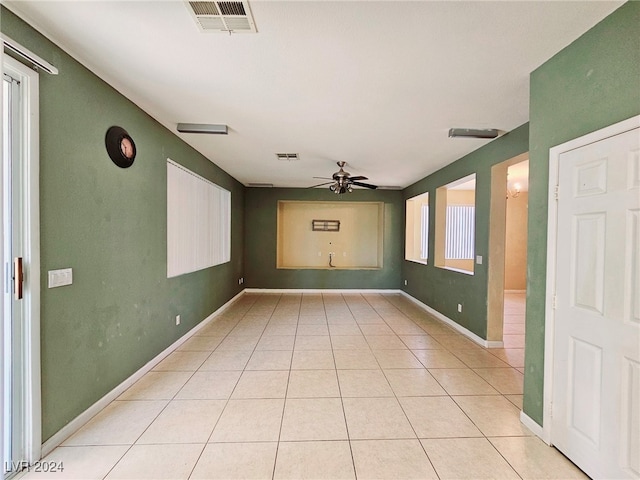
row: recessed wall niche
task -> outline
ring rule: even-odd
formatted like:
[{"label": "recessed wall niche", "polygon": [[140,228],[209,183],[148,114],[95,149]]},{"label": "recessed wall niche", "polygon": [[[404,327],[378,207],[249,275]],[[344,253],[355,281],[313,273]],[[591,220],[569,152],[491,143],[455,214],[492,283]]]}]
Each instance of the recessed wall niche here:
[{"label": "recessed wall niche", "polygon": [[[383,245],[384,204],[380,202],[326,202],[280,201],[278,205],[277,236],[277,268],[289,269],[382,269]],[[313,230],[313,221],[318,219],[339,221],[339,231]]]}]

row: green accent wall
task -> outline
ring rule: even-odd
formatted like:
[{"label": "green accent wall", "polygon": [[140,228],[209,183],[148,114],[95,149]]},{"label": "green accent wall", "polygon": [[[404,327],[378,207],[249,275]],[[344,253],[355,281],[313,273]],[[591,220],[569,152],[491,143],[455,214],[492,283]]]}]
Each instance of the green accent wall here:
[{"label": "green accent wall", "polygon": [[[51,436],[239,292],[238,278],[243,276],[244,187],[88,70],[9,11],[2,8],[1,31],[59,68],[59,76],[40,74],[40,135],[41,276],[42,434],[45,441]],[[171,279],[166,279],[166,161],[168,157],[232,192],[232,260],[228,263]],[[126,129],[136,142],[137,157],[132,167],[124,170],[115,166],[106,154],[104,143],[105,132],[114,124]],[[47,270],[73,267],[73,285],[52,289],[47,288]],[[176,314],[181,314],[182,324],[175,327]]]},{"label": "green accent wall", "polygon": [[530,157],[528,275],[525,375],[523,408],[526,414],[541,425],[543,421],[543,390],[547,237],[549,148],[640,114],[640,2],[631,1],[625,4],[533,72],[530,79]]},{"label": "green accent wall", "polygon": [[[237,279],[244,276],[246,288],[400,288],[485,339],[491,166],[530,150],[530,168],[527,320],[524,412],[542,425],[546,237],[549,148],[640,113],[640,2],[628,2],[532,73],[529,122],[401,191],[358,191],[343,197],[349,201],[385,202],[384,267],[379,270],[293,270],[276,268],[277,204],[279,200],[336,201],[343,199],[325,189],[247,189],[5,8],[0,6],[0,30],[59,68],[58,76],[40,75],[41,328],[43,441],[51,436],[240,291]],[[180,163],[232,192],[232,262],[172,279],[166,279],[166,157]],[[471,276],[404,260],[404,200],[429,191],[431,212],[435,212],[435,188],[476,172],[476,252],[484,257]],[[111,125],[123,126],[135,139],[139,155],[131,169],[120,169],[111,163],[104,148],[104,134]],[[47,290],[46,271],[66,267],[74,268],[74,285]],[[464,303],[463,314],[457,314],[456,303]],[[175,327],[174,316],[182,315],[182,324]],[[434,259],[432,237],[429,256]],[[430,232],[435,232],[432,214]]]},{"label": "green accent wall", "polygon": [[[404,204],[401,191],[381,190],[364,190],[358,189],[351,193],[339,196],[325,188],[320,189],[272,188],[247,188],[245,196],[245,220],[247,227],[247,235],[245,241],[245,285],[251,288],[270,288],[295,289],[299,288],[320,289],[398,289],[400,285],[401,259],[403,255]],[[336,202],[344,201],[353,202],[384,202],[383,268],[376,270],[276,269],[277,223],[277,207],[280,200]]]},{"label": "green accent wall", "polygon": [[[401,288],[415,298],[428,305],[482,338],[486,339],[487,329],[488,259],[491,166],[510,159],[527,151],[529,144],[529,125],[525,124],[517,128],[406,188],[403,192],[404,200],[426,192],[429,192],[429,233],[429,264],[426,265],[403,260],[402,275],[402,284],[406,279],[407,285]],[[474,173],[476,174],[476,195],[475,254],[483,257],[482,265],[475,264],[474,276],[433,266],[434,253],[436,188]],[[463,303],[462,313],[457,312],[457,303]]]}]

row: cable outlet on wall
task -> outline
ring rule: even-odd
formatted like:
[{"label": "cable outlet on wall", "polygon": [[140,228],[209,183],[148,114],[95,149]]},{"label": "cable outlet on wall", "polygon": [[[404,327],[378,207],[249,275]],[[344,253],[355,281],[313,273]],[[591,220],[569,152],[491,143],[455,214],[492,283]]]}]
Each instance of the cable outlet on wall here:
[{"label": "cable outlet on wall", "polygon": [[458,313],[462,313],[463,309],[463,305],[459,303],[458,305],[457,303],[457,309]]},{"label": "cable outlet on wall", "polygon": [[181,315],[177,315],[175,318],[175,322],[176,326],[179,325],[180,325],[181,321]]}]

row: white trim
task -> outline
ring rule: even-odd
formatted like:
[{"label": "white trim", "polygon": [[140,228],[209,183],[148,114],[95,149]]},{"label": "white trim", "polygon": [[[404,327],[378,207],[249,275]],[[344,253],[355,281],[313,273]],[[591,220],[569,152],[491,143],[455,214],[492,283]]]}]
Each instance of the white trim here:
[{"label": "white trim", "polygon": [[56,75],[58,74],[58,69],[48,62],[26,48],[11,38],[4,34],[0,33],[0,38],[2,41],[3,47],[13,52],[33,65],[49,74]]},{"label": "white trim", "polygon": [[245,293],[242,291],[228,301],[160,353],[141,368],[113,389],[66,425],[43,444],[41,453],[42,457],[46,456],[63,442],[77,431],[115,399],[116,399],[137,381],[156,366],[161,361],[183,344],[191,337],[211,322],[239,298]]},{"label": "white trim", "polygon": [[[0,372],[4,372],[5,355],[4,346],[4,305],[0,301]],[[4,393],[3,386],[0,390],[0,432],[5,432],[4,416]],[[11,460],[4,457],[5,453],[4,442],[4,433],[0,433],[0,461],[2,466],[6,465]],[[5,275],[0,275],[0,294],[5,291]],[[0,70],[4,71],[4,49],[0,49]],[[4,252],[4,231],[0,236],[0,252]],[[0,185],[4,185],[4,178],[3,167],[0,167]],[[4,211],[3,202],[4,195],[0,195],[0,212],[3,212]],[[3,95],[0,95],[0,115],[3,114]],[[3,135],[0,135],[0,152],[3,152],[2,148],[3,144]],[[0,268],[5,268],[1,265],[4,253],[0,253]],[[3,215],[0,213],[0,226],[3,224]]]},{"label": "white trim", "polygon": [[362,294],[372,293],[389,294],[400,294],[406,297],[428,312],[428,313],[452,327],[478,344],[486,348],[503,348],[504,345],[502,341],[488,341],[483,339],[464,327],[403,291],[398,289],[272,289],[246,288],[245,293],[324,293],[347,294],[351,293]]},{"label": "white trim", "polygon": [[545,303],[545,332],[543,394],[543,435],[538,435],[550,445],[552,441],[551,422],[553,390],[553,359],[554,347],[555,311],[553,307],[553,299],[555,295],[557,232],[557,216],[556,187],[558,183],[559,157],[564,153],[640,127],[640,115],[639,115],[550,148],[549,153],[548,213],[547,234],[546,294]]},{"label": "white trim", "polygon": [[369,293],[373,294],[377,293],[381,294],[390,293],[404,293],[400,290],[396,289],[272,289],[252,288],[248,288],[244,290],[247,293],[330,293],[341,294],[358,293],[360,294],[365,293]]},{"label": "white trim", "polygon": [[21,127],[21,139],[23,190],[22,206],[24,214],[23,219],[23,255],[25,267],[24,309],[23,313],[24,333],[23,353],[24,357],[24,452],[25,460],[32,463],[40,459],[41,431],[41,395],[40,324],[40,236],[39,181],[39,74],[9,56],[3,56],[2,73],[9,73],[20,81],[22,86],[21,101],[21,119],[23,123]]},{"label": "white trim", "polygon": [[521,423],[534,433],[538,437],[550,446],[549,438],[548,440],[545,430],[536,422],[523,411],[520,411],[520,419]]},{"label": "white trim", "polygon": [[503,348],[505,344],[501,341],[489,341],[482,338],[443,314],[413,297],[404,291],[400,291],[400,293],[418,305],[430,314],[448,325],[464,335],[476,343],[486,348]]}]

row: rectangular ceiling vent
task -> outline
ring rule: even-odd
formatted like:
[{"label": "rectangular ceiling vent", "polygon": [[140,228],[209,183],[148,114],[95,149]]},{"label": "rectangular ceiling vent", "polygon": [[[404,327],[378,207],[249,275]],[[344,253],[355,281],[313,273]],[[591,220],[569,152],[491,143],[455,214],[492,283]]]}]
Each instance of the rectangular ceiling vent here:
[{"label": "rectangular ceiling vent", "polygon": [[250,33],[257,32],[250,8],[247,0],[241,1],[200,1],[188,2],[191,12],[194,16],[199,27],[204,32]]},{"label": "rectangular ceiling vent", "polygon": [[297,153],[276,153],[277,159],[281,161],[298,161],[299,157]]}]

